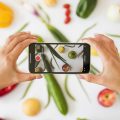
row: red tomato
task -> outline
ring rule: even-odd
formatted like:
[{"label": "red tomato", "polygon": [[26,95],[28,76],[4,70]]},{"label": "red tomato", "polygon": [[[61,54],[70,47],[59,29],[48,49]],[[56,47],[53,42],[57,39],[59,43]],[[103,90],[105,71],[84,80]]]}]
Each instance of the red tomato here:
[{"label": "red tomato", "polygon": [[116,99],[116,93],[113,91],[109,89],[103,89],[98,95],[98,101],[102,106],[106,107],[110,107],[115,103]]},{"label": "red tomato", "polygon": [[12,91],[16,88],[17,84],[14,84],[14,85],[6,87],[7,88],[0,89],[0,97],[6,95]]},{"label": "red tomato", "polygon": [[63,22],[66,24],[68,24],[71,20],[71,18],[70,17],[66,17],[65,21]]},{"label": "red tomato", "polygon": [[67,3],[63,5],[64,8],[69,9],[70,8],[70,4],[67,4]]},{"label": "red tomato", "polygon": [[66,10],[65,14],[68,18],[69,17],[71,12],[69,8],[68,10]]}]

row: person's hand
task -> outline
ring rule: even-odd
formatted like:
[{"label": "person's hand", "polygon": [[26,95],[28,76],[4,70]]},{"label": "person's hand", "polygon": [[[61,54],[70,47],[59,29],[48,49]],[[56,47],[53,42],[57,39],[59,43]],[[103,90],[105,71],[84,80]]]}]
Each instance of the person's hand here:
[{"label": "person's hand", "polygon": [[87,38],[83,39],[83,42],[90,44],[91,46],[95,48],[100,56],[103,63],[103,70],[99,75],[87,74],[81,74],[80,77],[82,79],[84,79],[88,81],[89,82],[90,82],[102,85],[107,87],[108,88],[109,88],[118,92],[120,92],[120,57],[117,49],[114,44],[113,40],[112,40],[109,38],[103,35],[98,34],[97,36],[96,34],[94,38]]},{"label": "person's hand", "polygon": [[6,43],[3,47],[3,48],[0,49],[0,89],[8,86],[11,85],[25,81],[31,80],[39,78],[41,78],[41,75],[38,75],[29,73],[25,73],[18,70],[17,67],[16,62],[19,56],[26,47],[30,44],[36,42],[37,37],[30,34],[31,33],[19,32],[21,33],[17,33],[9,37]]}]

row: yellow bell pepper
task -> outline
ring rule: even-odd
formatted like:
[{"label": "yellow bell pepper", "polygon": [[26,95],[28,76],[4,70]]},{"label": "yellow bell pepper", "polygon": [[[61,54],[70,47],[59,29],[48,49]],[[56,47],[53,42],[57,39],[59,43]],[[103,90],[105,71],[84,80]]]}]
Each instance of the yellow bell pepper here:
[{"label": "yellow bell pepper", "polygon": [[0,2],[0,28],[4,28],[9,26],[10,24],[11,26],[11,22],[12,24],[14,14],[12,9],[6,5],[4,3]]}]

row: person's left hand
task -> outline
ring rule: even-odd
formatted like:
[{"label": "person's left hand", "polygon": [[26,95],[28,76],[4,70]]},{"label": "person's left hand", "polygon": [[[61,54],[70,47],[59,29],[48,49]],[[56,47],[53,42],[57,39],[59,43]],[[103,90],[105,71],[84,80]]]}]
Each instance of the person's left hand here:
[{"label": "person's left hand", "polygon": [[38,75],[29,73],[25,73],[18,70],[16,62],[19,56],[22,52],[29,44],[37,42],[37,40],[36,42],[37,37],[30,34],[31,33],[19,32],[21,33],[17,33],[9,37],[6,43],[3,47],[3,48],[0,49],[0,89],[1,89],[10,85],[11,85],[22,82],[35,79],[40,78],[41,78],[41,75]]}]

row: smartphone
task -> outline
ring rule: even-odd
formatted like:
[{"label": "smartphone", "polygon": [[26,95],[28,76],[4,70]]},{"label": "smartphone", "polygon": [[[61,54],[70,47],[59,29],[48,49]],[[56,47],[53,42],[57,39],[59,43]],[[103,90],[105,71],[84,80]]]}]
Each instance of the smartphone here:
[{"label": "smartphone", "polygon": [[88,44],[84,43],[33,43],[29,45],[29,71],[32,73],[45,73],[62,74],[73,74],[88,73],[90,69],[90,47]]}]

